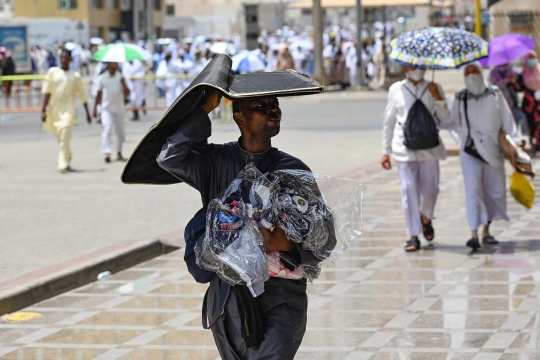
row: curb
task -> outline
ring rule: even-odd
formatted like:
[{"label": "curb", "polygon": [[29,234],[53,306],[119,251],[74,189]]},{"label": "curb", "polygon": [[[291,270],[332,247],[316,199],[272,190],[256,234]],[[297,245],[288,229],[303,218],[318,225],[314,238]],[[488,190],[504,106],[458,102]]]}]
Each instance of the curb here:
[{"label": "curb", "polygon": [[115,273],[126,269],[143,262],[178,249],[178,241],[172,241],[168,240],[132,240],[113,245],[76,258],[65,261],[46,268],[37,270],[15,278],[0,283],[0,315],[11,313],[57,295],[87,284],[96,280],[98,274],[104,271]]}]

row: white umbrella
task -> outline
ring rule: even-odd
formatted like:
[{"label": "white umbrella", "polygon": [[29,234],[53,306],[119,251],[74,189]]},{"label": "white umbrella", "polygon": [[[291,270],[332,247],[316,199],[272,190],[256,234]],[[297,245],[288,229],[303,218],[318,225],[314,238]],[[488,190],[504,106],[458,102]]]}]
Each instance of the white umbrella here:
[{"label": "white umbrella", "polygon": [[245,73],[250,73],[264,70],[266,66],[264,61],[257,52],[245,50],[239,53],[232,57],[232,65],[231,70],[236,72]]},{"label": "white umbrella", "polygon": [[76,43],[72,42],[67,42],[64,44],[64,48],[70,51],[74,50],[78,45]]},{"label": "white umbrella", "polygon": [[210,51],[215,54],[221,54],[225,53],[231,55],[235,55],[237,51],[234,45],[235,44],[224,42],[216,42],[218,43],[214,43],[210,48]]},{"label": "white umbrella", "polygon": [[278,43],[275,43],[271,45],[269,50],[271,51],[278,50],[278,51],[282,49],[282,48],[286,46],[288,47],[290,46],[286,43],[282,42]]},{"label": "white umbrella", "polygon": [[121,62],[137,60],[146,61],[152,58],[151,54],[146,50],[138,45],[121,43],[114,43],[106,46],[102,48],[93,55],[91,59],[103,62]]},{"label": "white umbrella", "polygon": [[89,39],[89,43],[93,45],[100,45],[104,43],[104,39],[97,37],[93,37]]},{"label": "white umbrella", "polygon": [[292,42],[290,46],[288,47],[292,50],[296,50],[295,51],[299,48],[301,48],[303,50],[308,51],[313,50],[314,45],[313,44],[310,40],[298,40],[293,42]]}]

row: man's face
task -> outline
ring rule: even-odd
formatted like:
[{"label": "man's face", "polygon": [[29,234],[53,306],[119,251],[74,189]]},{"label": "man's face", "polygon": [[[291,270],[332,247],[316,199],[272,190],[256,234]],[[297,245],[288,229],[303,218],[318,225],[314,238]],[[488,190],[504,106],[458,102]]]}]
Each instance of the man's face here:
[{"label": "man's face", "polygon": [[71,59],[69,55],[66,53],[62,53],[60,57],[60,62],[63,67],[68,67],[70,63]]},{"label": "man's face", "polygon": [[266,97],[264,98],[245,100],[245,101],[240,108],[240,111],[234,114],[235,120],[243,133],[250,134],[254,137],[262,139],[268,139],[277,135],[280,131],[281,113],[278,100],[276,97]]}]

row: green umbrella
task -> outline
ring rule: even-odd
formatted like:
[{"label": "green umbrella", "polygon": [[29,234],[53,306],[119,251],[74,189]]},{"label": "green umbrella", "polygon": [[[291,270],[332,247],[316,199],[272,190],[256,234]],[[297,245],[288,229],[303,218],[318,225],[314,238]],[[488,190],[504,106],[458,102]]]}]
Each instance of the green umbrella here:
[{"label": "green umbrella", "polygon": [[133,44],[115,43],[116,44],[111,44],[104,47],[92,55],[92,60],[104,62],[123,62],[137,60],[145,61],[151,59],[151,55],[148,51],[141,47]]}]

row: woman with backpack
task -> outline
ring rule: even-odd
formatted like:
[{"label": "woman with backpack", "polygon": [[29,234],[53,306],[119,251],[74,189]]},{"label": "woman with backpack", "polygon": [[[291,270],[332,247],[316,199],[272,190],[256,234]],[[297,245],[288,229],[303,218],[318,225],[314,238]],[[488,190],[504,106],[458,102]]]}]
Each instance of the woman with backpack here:
[{"label": "woman with backpack", "polygon": [[464,70],[465,89],[458,93],[452,106],[450,121],[448,127],[456,132],[460,141],[460,157],[465,189],[467,216],[472,235],[466,244],[474,250],[481,248],[478,230],[483,225],[481,236],[482,242],[487,245],[498,244],[497,240],[490,234],[490,225],[493,220],[508,220],[506,209],[506,194],[504,156],[499,141],[500,130],[502,130],[514,138],[517,137],[516,125],[509,107],[501,90],[485,81],[482,72],[482,66],[477,62],[466,66]]},{"label": "woman with backpack", "polygon": [[405,251],[415,251],[420,249],[419,236],[422,232],[427,241],[433,241],[435,234],[432,223],[436,201],[439,191],[439,160],[446,159],[446,151],[438,135],[438,126],[449,119],[450,113],[441,88],[438,84],[424,80],[425,69],[408,66],[404,66],[407,78],[392,85],[389,90],[383,129],[383,156],[380,164],[387,170],[391,168],[390,155],[396,160],[402,195],[402,202],[405,214],[409,239],[405,247]]}]

